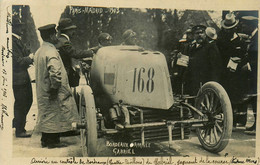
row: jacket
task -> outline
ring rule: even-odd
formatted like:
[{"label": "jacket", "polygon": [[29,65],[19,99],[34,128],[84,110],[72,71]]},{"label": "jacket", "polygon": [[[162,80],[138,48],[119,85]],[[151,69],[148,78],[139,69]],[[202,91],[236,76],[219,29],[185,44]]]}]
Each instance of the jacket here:
[{"label": "jacket", "polygon": [[26,48],[26,47],[21,40],[17,35],[13,34],[12,37],[12,52],[13,70],[13,85],[24,85],[31,82],[30,81],[29,75],[27,69],[29,66],[29,65],[33,63],[33,60],[29,57],[30,51],[30,50]]},{"label": "jacket", "polygon": [[[37,50],[35,57],[35,67],[36,83],[36,87],[38,106],[38,116],[37,125],[36,129],[41,132],[48,133],[56,133],[65,132],[71,130],[71,126],[72,122],[78,122],[79,118],[75,101],[68,83],[68,78],[64,66],[62,62],[59,54],[54,45],[50,44],[52,43],[43,42],[42,46]],[[57,91],[57,98],[53,99],[49,99],[52,88]]]},{"label": "jacket", "polygon": [[196,95],[200,88],[200,86],[209,81],[214,81],[219,82],[221,73],[222,73],[221,66],[222,63],[221,60],[218,48],[214,42],[212,43],[205,42],[203,45],[199,45],[197,48],[195,44],[194,44],[191,50],[190,54],[190,58],[188,68],[188,76],[189,80],[188,80],[189,93],[193,95]]},{"label": "jacket", "polygon": [[74,59],[86,58],[87,57],[92,57],[94,53],[92,50],[77,50],[72,44],[69,37],[65,34],[60,34],[58,39],[59,39],[58,45],[57,43],[56,46],[58,50],[68,75],[69,81],[70,86],[73,87],[78,86],[80,77],[76,70],[74,66],[78,62]]}]

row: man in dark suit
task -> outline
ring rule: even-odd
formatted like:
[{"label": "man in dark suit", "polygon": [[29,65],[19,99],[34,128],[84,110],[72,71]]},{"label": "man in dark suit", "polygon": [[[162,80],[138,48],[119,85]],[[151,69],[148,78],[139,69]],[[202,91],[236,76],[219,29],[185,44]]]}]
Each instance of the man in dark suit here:
[{"label": "man in dark suit", "polygon": [[58,37],[59,41],[56,45],[57,48],[62,59],[62,61],[64,65],[68,75],[69,83],[70,87],[75,87],[79,85],[79,78],[80,80],[79,72],[79,68],[77,64],[77,60],[75,59],[80,59],[88,57],[93,57],[94,53],[100,48],[98,47],[97,47],[89,49],[80,50],[75,48],[72,43],[71,40],[75,33],[75,28],[76,30],[77,26],[73,24],[71,19],[69,18],[61,18],[59,22],[59,24],[57,28],[58,30]]},{"label": "man in dark suit", "polygon": [[189,79],[187,83],[189,83],[188,88],[189,86],[189,94],[194,95],[196,95],[200,88],[200,86],[209,81],[214,81],[219,82],[221,72],[221,62],[218,49],[216,45],[214,44],[209,44],[205,31],[206,27],[202,25],[197,25],[192,28],[193,35],[196,42],[193,45],[191,49],[188,67],[188,76],[187,76]]},{"label": "man in dark suit", "polygon": [[258,18],[253,16],[244,16],[241,18],[242,24],[242,28],[243,32],[249,36],[248,39],[248,45],[247,49],[248,55],[247,53],[248,59],[248,63],[244,65],[242,69],[247,71],[248,72],[249,72],[248,94],[248,98],[252,98],[248,101],[251,103],[255,119],[254,124],[249,128],[247,128],[246,133],[252,134],[256,135],[256,130],[257,108],[256,110],[257,104],[257,71],[258,51]]},{"label": "man in dark suit", "polygon": [[33,62],[33,54],[30,54],[30,50],[26,48],[24,44],[21,40],[21,36],[23,33],[23,23],[18,18],[14,17],[13,18],[12,39],[13,71],[13,91],[15,100],[14,103],[14,112],[13,127],[16,128],[15,135],[16,133],[16,137],[27,138],[25,137],[29,137],[32,135],[26,133],[25,127],[26,121],[26,117],[29,111],[32,104],[32,89],[30,80],[29,75],[27,69]]},{"label": "man in dark suit", "polygon": [[227,92],[229,96],[230,100],[232,104],[233,114],[233,123],[234,129],[238,123],[245,125],[246,123],[246,118],[247,104],[244,103],[244,96],[247,91],[245,87],[247,84],[247,78],[248,74],[241,69],[247,63],[246,55],[245,57],[246,51],[246,44],[243,38],[237,31],[237,26],[238,28],[239,21],[233,13],[227,13],[224,20],[222,20],[221,25],[222,27],[218,34],[217,44],[219,48],[221,56],[223,63],[223,69],[224,71],[222,77],[221,83]]}]

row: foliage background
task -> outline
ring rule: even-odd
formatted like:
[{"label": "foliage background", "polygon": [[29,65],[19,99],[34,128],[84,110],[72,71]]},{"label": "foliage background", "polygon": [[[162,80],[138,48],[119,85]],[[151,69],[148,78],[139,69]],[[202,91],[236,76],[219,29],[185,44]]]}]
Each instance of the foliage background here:
[{"label": "foliage background", "polygon": [[73,23],[77,25],[78,28],[74,42],[75,46],[82,49],[95,46],[98,44],[97,37],[101,32],[108,32],[113,38],[113,44],[116,45],[122,43],[122,35],[125,30],[130,29],[134,30],[137,34],[138,40],[139,41],[138,45],[148,49],[162,51],[167,57],[171,51],[176,48],[178,40],[182,37],[183,33],[189,28],[194,25],[201,24],[219,29],[210,16],[207,11],[183,10],[179,11],[175,9],[157,9],[117,8],[96,8],[77,6],[67,6],[60,18],[68,17],[72,19]]},{"label": "foliage background", "polygon": [[[72,38],[72,42],[77,49],[85,49],[96,46],[98,43],[97,38],[100,33],[105,32],[109,33],[113,38],[113,45],[117,45],[122,43],[122,35],[125,30],[132,29],[137,33],[138,41],[138,45],[147,49],[160,51],[165,54],[167,59],[169,57],[171,52],[177,48],[178,40],[182,38],[183,34],[187,29],[192,27],[192,26],[200,24],[213,27],[218,31],[220,30],[220,24],[225,15],[228,11],[217,11],[195,10],[188,10],[145,8],[115,8],[97,7],[75,6],[66,6],[60,17],[61,18],[67,17],[72,19],[73,23],[78,27],[74,38]],[[19,17],[26,27],[22,39],[27,46],[34,52],[39,48],[40,44],[36,31],[37,31],[33,17],[33,16],[28,5],[13,5],[13,17]],[[258,11],[234,11],[238,19],[245,15],[253,15],[258,17]]]},{"label": "foliage background", "polygon": [[40,45],[36,31],[34,20],[32,14],[30,10],[30,6],[26,5],[13,5],[12,8],[12,16],[14,20],[14,17],[19,17],[19,19],[24,23],[25,29],[24,27],[25,31],[23,33],[22,40],[25,44],[31,51],[31,52],[35,53],[37,49],[38,49]]}]

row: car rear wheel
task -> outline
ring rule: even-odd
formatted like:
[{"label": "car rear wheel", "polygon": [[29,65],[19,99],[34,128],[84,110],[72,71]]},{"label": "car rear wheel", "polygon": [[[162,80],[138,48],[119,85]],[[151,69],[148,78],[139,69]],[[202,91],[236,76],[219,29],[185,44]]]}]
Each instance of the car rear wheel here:
[{"label": "car rear wheel", "polygon": [[82,150],[82,155],[85,156],[95,156],[97,152],[97,124],[96,111],[94,99],[91,88],[88,86],[82,87],[79,101],[79,108],[80,120],[81,124],[85,124],[86,125],[86,129],[80,129],[81,144]]},{"label": "car rear wheel", "polygon": [[215,153],[220,152],[226,147],[228,143],[232,133],[233,121],[232,109],[229,97],[223,87],[219,84],[215,82],[209,82],[204,84],[198,93],[197,97],[195,101],[195,107],[200,110],[201,110],[205,117],[203,117],[196,115],[195,118],[207,118],[208,122],[204,123],[203,127],[197,128],[197,132],[198,138],[203,147],[207,150]]}]

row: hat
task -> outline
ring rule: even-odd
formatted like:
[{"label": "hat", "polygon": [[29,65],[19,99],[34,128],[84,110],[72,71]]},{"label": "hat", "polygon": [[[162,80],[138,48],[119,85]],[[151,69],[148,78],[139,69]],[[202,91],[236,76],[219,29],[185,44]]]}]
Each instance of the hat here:
[{"label": "hat", "polygon": [[110,34],[106,33],[101,33],[98,37],[98,42],[99,42],[107,40],[112,40],[112,36],[111,38]]},{"label": "hat", "polygon": [[216,40],[217,39],[217,35],[216,30],[212,27],[207,27],[205,31],[206,35],[210,38],[214,40]]},{"label": "hat", "polygon": [[39,30],[41,34],[47,34],[56,33],[55,27],[57,26],[54,24],[49,24],[38,28],[38,30]]},{"label": "hat", "polygon": [[77,28],[77,26],[73,24],[71,19],[69,18],[61,18],[59,22],[59,24],[57,28],[59,30],[66,30],[73,29]]},{"label": "hat", "polygon": [[122,36],[124,41],[125,40],[126,40],[132,37],[135,37],[136,35],[136,33],[131,29],[129,29],[125,31]]},{"label": "hat", "polygon": [[254,16],[245,16],[241,17],[242,21],[241,19],[242,22],[257,26],[258,24],[258,18]]},{"label": "hat", "polygon": [[197,25],[193,27],[192,26],[192,30],[193,34],[196,30],[205,30],[206,28],[206,26],[202,25]]},{"label": "hat", "polygon": [[224,29],[230,29],[236,26],[239,22],[239,20],[234,17],[236,16],[232,13],[228,13],[228,15],[227,13],[224,20],[222,20],[221,25]]},{"label": "hat", "polygon": [[254,20],[258,20],[258,18],[254,16],[245,16],[241,17],[243,20],[254,21]]}]

